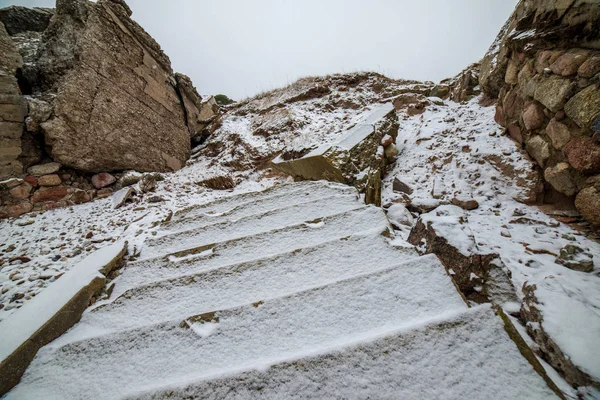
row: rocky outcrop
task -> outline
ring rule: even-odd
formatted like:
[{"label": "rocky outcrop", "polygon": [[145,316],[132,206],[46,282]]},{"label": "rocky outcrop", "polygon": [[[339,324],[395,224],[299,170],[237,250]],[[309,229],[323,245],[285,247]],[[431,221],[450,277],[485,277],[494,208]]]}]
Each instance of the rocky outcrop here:
[{"label": "rocky outcrop", "polygon": [[587,0],[552,1],[531,0],[520,2],[482,62],[479,81],[484,92],[490,97],[498,99],[496,121],[506,128],[511,137],[523,145],[544,172],[548,186],[567,197],[573,199],[582,191],[586,191],[575,204],[588,221],[596,223],[600,220],[600,209],[593,207],[589,179],[600,173],[600,30],[598,23],[600,11],[597,1]]},{"label": "rocky outcrop", "polygon": [[299,178],[313,180],[327,180],[354,185],[361,193],[365,193],[365,203],[381,206],[381,182],[386,164],[395,161],[395,157],[398,153],[395,142],[398,131],[397,117],[394,106],[388,103],[375,108],[367,118],[342,135],[341,140],[331,145],[324,145],[300,157],[288,159],[283,155],[273,160],[273,164],[278,170]]}]

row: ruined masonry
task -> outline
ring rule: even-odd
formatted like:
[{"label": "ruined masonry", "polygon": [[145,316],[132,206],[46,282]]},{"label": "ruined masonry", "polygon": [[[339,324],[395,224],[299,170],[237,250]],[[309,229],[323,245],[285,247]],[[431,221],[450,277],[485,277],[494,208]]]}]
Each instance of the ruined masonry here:
[{"label": "ruined masonry", "polygon": [[[361,193],[365,193],[365,203],[381,206],[381,181],[386,163],[386,158],[392,161],[397,152],[395,143],[398,132],[398,124],[396,112],[391,102],[376,107],[365,119],[344,133],[339,141],[333,144],[323,145],[299,158],[288,160],[280,156],[273,160],[273,165],[278,169],[290,175],[304,179],[317,180],[322,179],[354,185]],[[396,150],[395,154],[386,157],[386,152],[392,149]]]},{"label": "ruined masonry", "polygon": [[[113,288],[113,302],[93,306],[68,333],[41,349],[19,385],[7,394],[7,399],[38,398],[52,399],[103,398],[221,398],[226,394],[237,398],[312,397],[317,389],[321,397],[397,398],[426,392],[429,398],[549,399],[556,396],[541,376],[519,351],[529,348],[513,343],[501,318],[487,305],[469,308],[434,255],[420,256],[412,249],[394,247],[387,238],[390,227],[382,209],[359,202],[355,188],[329,182],[305,182],[275,187],[266,191],[235,196],[183,210],[166,223],[158,236],[149,240],[139,260],[129,264]],[[479,359],[462,359],[465,353],[478,353]],[[363,385],[364,380],[378,384]]]}]

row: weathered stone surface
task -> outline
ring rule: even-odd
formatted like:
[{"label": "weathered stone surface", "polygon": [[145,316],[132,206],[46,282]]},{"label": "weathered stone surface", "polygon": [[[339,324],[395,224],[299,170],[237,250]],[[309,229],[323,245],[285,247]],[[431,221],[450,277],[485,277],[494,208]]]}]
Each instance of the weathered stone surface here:
[{"label": "weathered stone surface", "polygon": [[592,85],[581,91],[571,98],[565,106],[565,111],[568,117],[578,124],[581,128],[591,128],[593,122],[600,114],[600,90],[596,85]]},{"label": "weathered stone surface", "polygon": [[507,84],[516,85],[518,82],[518,76],[519,72],[518,65],[515,61],[511,60],[508,63],[505,77],[505,81]]},{"label": "weathered stone surface", "polygon": [[74,189],[72,193],[69,198],[69,202],[73,203],[74,204],[80,204],[85,203],[91,201],[91,197],[89,193],[83,190],[79,189]]},{"label": "weathered stone surface", "polygon": [[520,144],[524,143],[524,137],[523,139],[521,128],[516,124],[512,124],[508,126],[508,131],[511,138]]},{"label": "weathered stone surface", "polygon": [[100,173],[100,174],[93,175],[91,180],[93,185],[96,189],[101,189],[110,185],[111,185],[116,182],[116,178],[112,175],[108,173]]},{"label": "weathered stone surface", "polygon": [[225,190],[232,189],[236,187],[236,183],[232,176],[218,176],[210,178],[198,182],[195,184],[202,186],[215,190]]},{"label": "weathered stone surface", "polygon": [[409,195],[413,194],[413,189],[407,184],[403,182],[399,179],[395,178],[393,182],[393,191],[401,193],[405,193]]},{"label": "weathered stone surface", "polygon": [[32,203],[36,203],[52,201],[57,201],[63,199],[68,193],[67,187],[57,186],[55,187],[47,187],[41,188],[32,195],[31,200]]},{"label": "weathered stone surface", "polygon": [[558,58],[550,67],[553,73],[559,75],[564,76],[568,76],[576,74],[579,68],[587,59],[584,55],[575,53],[566,53]]},{"label": "weathered stone surface", "polygon": [[574,91],[574,87],[572,83],[569,79],[563,78],[556,76],[551,76],[542,80],[537,84],[534,95],[534,98],[552,111],[555,112],[559,111],[566,103]]},{"label": "weathered stone surface", "polygon": [[576,169],[585,173],[595,173],[600,172],[600,142],[592,138],[581,137],[571,140],[564,148],[564,153],[566,154],[570,164]]},{"label": "weathered stone surface", "polygon": [[464,198],[460,197],[456,197],[452,199],[451,203],[456,206],[460,207],[461,209],[468,210],[468,211],[477,209],[479,207],[479,203],[474,199]]},{"label": "weathered stone surface", "polygon": [[523,115],[523,121],[526,129],[531,130],[529,131],[538,129],[542,127],[545,121],[545,117],[544,113],[543,108],[539,103],[533,102],[526,106]]},{"label": "weathered stone surface", "polygon": [[571,135],[568,127],[564,124],[560,122],[559,123],[554,117],[550,122],[546,128],[547,135],[551,138],[553,147],[558,150],[562,149],[571,139]]},{"label": "weathered stone surface", "polygon": [[503,107],[507,122],[509,123],[513,123],[518,121],[521,115],[522,110],[524,105],[524,101],[520,94],[518,90],[511,90],[505,97],[503,100]]},{"label": "weathered stone surface", "polygon": [[562,162],[553,167],[550,167],[545,170],[544,175],[545,180],[552,185],[555,190],[568,196],[572,196],[577,192],[577,187],[575,183],[572,175],[570,171],[570,167],[568,163]]},{"label": "weathered stone surface", "polygon": [[575,271],[586,272],[592,272],[594,267],[593,255],[587,252],[583,249],[577,246],[570,244],[561,249],[559,257],[555,261],[555,262]]},{"label": "weathered stone surface", "polygon": [[60,177],[56,174],[52,174],[50,175],[46,175],[39,177],[38,182],[40,186],[50,187],[53,186],[57,186],[61,184],[62,182]]},{"label": "weathered stone surface", "polygon": [[29,198],[30,194],[32,190],[32,187],[29,183],[25,182],[11,189],[10,190],[10,194],[12,198],[16,199],[21,200]]},{"label": "weathered stone surface", "polygon": [[27,98],[28,110],[28,115],[25,121],[28,132],[38,132],[42,123],[47,121],[50,117],[52,113],[52,106],[48,103],[44,101],[37,99],[31,98]]},{"label": "weathered stone surface", "polygon": [[600,73],[600,56],[590,58],[579,67],[578,72],[579,76],[583,78],[591,78]]},{"label": "weathered stone surface", "polygon": [[42,32],[47,28],[53,15],[53,9],[45,8],[30,8],[19,6],[11,6],[0,9],[0,20],[4,25],[10,36],[20,33],[29,31]]},{"label": "weathered stone surface", "polygon": [[123,3],[101,0],[96,3],[79,0],[67,0],[57,3],[56,13],[49,26],[40,49],[39,67],[43,77],[42,88],[56,90],[57,95],[53,102],[54,110],[53,117],[41,124],[52,158],[67,166],[86,171],[95,172],[131,169],[142,171],[172,171],[182,167],[190,154],[190,128],[188,123],[194,119],[194,105],[190,87],[178,87],[167,56],[161,51],[160,47],[142,28],[129,18],[129,12]]},{"label": "weathered stone surface", "polygon": [[17,204],[5,205],[0,207],[0,218],[14,218],[24,214],[30,212],[33,208],[32,204],[27,201],[24,201]]},{"label": "weathered stone surface", "polygon": [[[462,293],[469,299],[478,302],[484,302],[491,301],[497,305],[515,298],[514,289],[501,263],[497,254],[485,254],[479,251],[474,235],[469,227],[467,214],[460,208],[453,206],[441,206],[435,210],[421,216],[409,235],[408,241],[417,247],[421,253],[432,253],[437,255]],[[447,232],[452,232],[454,237],[447,237]],[[473,280],[473,273],[478,278]],[[477,286],[484,289],[479,291]]]},{"label": "weathered stone surface", "polygon": [[60,170],[61,164],[53,162],[49,163],[32,166],[26,171],[31,175],[38,177],[44,175],[54,174]]},{"label": "weathered stone surface", "polygon": [[534,136],[526,143],[527,149],[529,153],[535,160],[540,166],[544,167],[546,162],[550,156],[550,149],[548,144],[542,137],[538,136]]},{"label": "weathered stone surface", "polygon": [[281,156],[273,160],[273,165],[279,170],[290,175],[311,180],[327,180],[346,183],[356,186],[359,191],[367,194],[366,200],[369,205],[372,199],[373,204],[380,205],[381,179],[385,165],[384,150],[380,145],[382,138],[386,135],[396,138],[399,128],[395,109],[391,102],[377,107],[361,124],[357,125],[342,135],[341,140],[335,144],[322,146],[299,158],[285,161]]},{"label": "weathered stone surface", "polygon": [[0,21],[0,137],[2,148],[0,152],[0,180],[21,175],[23,170],[22,164],[18,159],[22,151],[20,140],[23,130],[23,122],[27,112],[26,103],[21,94],[16,77],[16,73],[23,65],[23,60],[12,40]]},{"label": "weathered stone surface", "polygon": [[600,226],[600,191],[595,187],[588,187],[579,192],[576,198],[575,205],[577,209],[584,218],[590,222],[596,225]]},{"label": "weathered stone surface", "polygon": [[495,110],[495,114],[494,118],[497,123],[503,127],[507,128],[507,121],[505,113],[503,108],[501,105],[497,105]]},{"label": "weathered stone surface", "polygon": [[567,382],[575,387],[584,386],[591,386],[593,383],[593,379],[574,364],[571,360],[560,348],[544,329],[544,317],[540,311],[539,302],[536,296],[537,285],[531,285],[526,282],[523,286],[523,292],[524,296],[521,308],[521,317],[526,323],[527,331],[534,339],[539,346],[547,362],[560,372]]}]

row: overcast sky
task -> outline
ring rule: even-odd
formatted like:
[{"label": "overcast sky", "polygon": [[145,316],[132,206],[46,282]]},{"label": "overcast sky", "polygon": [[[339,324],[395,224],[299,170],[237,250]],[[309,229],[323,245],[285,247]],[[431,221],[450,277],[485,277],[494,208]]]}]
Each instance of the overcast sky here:
[{"label": "overcast sky", "polygon": [[[302,76],[366,70],[373,70],[391,77],[435,81],[455,75],[465,67],[481,58],[516,5],[516,0],[193,0],[127,0],[134,13],[133,17],[157,40],[171,59],[175,70],[189,75],[201,94],[225,93],[235,100],[290,83]],[[11,4],[54,7],[54,0],[0,0],[0,8]]]}]

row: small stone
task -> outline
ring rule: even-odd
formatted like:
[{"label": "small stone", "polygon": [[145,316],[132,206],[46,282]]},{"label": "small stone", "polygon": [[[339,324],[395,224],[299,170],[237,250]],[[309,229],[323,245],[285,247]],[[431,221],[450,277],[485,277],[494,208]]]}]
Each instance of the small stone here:
[{"label": "small stone", "polygon": [[452,204],[461,208],[465,210],[474,210],[478,208],[479,207],[479,203],[474,199],[463,199],[456,197],[452,199]]},{"label": "small stone", "polygon": [[30,175],[37,176],[41,176],[46,175],[53,174],[59,171],[61,167],[61,164],[53,162],[51,163],[37,165],[30,167],[27,171]]},{"label": "small stone", "polygon": [[44,187],[35,192],[32,197],[31,201],[34,203],[53,201],[57,201],[67,196],[68,192],[67,187],[58,186],[53,187]]},{"label": "small stone", "polygon": [[550,68],[554,74],[564,76],[568,76],[576,74],[581,65],[586,61],[586,56],[579,54],[568,53],[559,57],[550,67]]},{"label": "small stone", "polygon": [[0,215],[10,218],[14,218],[29,212],[33,209],[33,205],[27,201],[25,201],[15,205],[11,205],[0,207]]},{"label": "small stone", "polygon": [[546,128],[547,135],[551,138],[553,147],[557,150],[561,149],[570,141],[571,137],[569,129],[566,125],[562,123],[557,121],[556,119],[552,119]]},{"label": "small stone", "polygon": [[74,189],[69,199],[69,201],[73,203],[74,204],[82,204],[91,201],[91,197],[89,193],[83,190],[79,189]]},{"label": "small stone", "polygon": [[391,136],[386,134],[382,139],[381,142],[381,144],[384,148],[390,145],[394,142],[394,140]]},{"label": "small stone", "polygon": [[164,202],[165,200],[160,196],[153,196],[147,199],[148,204],[149,203],[155,203]]},{"label": "small stone", "polygon": [[19,261],[24,264],[25,263],[27,263],[31,261],[31,258],[24,256],[18,256],[10,258],[9,263],[13,263],[15,261]]},{"label": "small stone", "polygon": [[111,188],[105,188],[97,191],[96,197],[99,199],[110,197],[114,192],[115,191]]},{"label": "small stone", "polygon": [[600,72],[600,57],[591,57],[579,67],[578,72],[579,76],[583,78],[592,78]]},{"label": "small stone", "polygon": [[85,237],[87,239],[91,239],[93,236],[93,232],[88,232]]},{"label": "small stone", "polygon": [[518,125],[514,124],[512,124],[508,126],[508,132],[510,137],[514,140],[520,144],[522,144],[524,140],[521,129]]},{"label": "small stone", "polygon": [[393,190],[394,192],[405,193],[409,195],[413,194],[413,189],[407,184],[403,182],[397,178],[395,178],[393,182]]},{"label": "small stone", "polygon": [[21,200],[29,198],[30,194],[32,190],[32,186],[25,182],[15,187],[10,190],[10,194],[12,198],[16,199]]},{"label": "small stone", "polygon": [[138,189],[139,193],[147,193],[154,190],[156,187],[156,181],[154,177],[150,174],[145,174],[140,180],[138,183]]},{"label": "small stone", "polygon": [[406,207],[402,204],[397,203],[390,206],[387,211],[387,216],[392,225],[398,228],[402,226],[412,227],[414,223],[414,218]]},{"label": "small stone", "polygon": [[544,173],[544,177],[548,183],[552,185],[555,190],[568,196],[572,196],[577,192],[577,187],[573,179],[573,177],[570,171],[570,166],[568,163],[562,162],[553,167],[547,168]]},{"label": "small stone", "polygon": [[113,206],[116,210],[117,209],[125,205],[128,201],[132,199],[133,195],[135,194],[135,190],[133,188],[129,187],[128,188],[124,188],[118,191],[114,194],[112,198]]},{"label": "small stone", "polygon": [[111,185],[116,182],[116,178],[112,175],[108,173],[100,173],[95,175],[94,175],[91,180],[93,185],[96,189],[101,189]]},{"label": "small stone", "polygon": [[57,186],[61,184],[62,182],[60,177],[56,174],[52,174],[50,175],[46,175],[39,177],[38,182],[40,186],[50,187],[53,186]]},{"label": "small stone", "polygon": [[525,108],[523,115],[523,121],[527,130],[535,130],[541,128],[543,125],[545,120],[544,109],[540,104],[536,103],[529,103]]},{"label": "small stone", "polygon": [[586,272],[592,272],[594,267],[593,259],[593,255],[589,253],[577,246],[570,244],[561,249],[559,258],[556,258],[555,262],[575,271]]},{"label": "small stone", "polygon": [[573,120],[580,128],[591,128],[594,121],[600,114],[600,89],[595,85],[591,85],[574,96],[567,102],[564,108],[567,116]]},{"label": "small stone", "polygon": [[397,147],[394,145],[390,145],[384,149],[384,153],[386,158],[389,162],[393,162],[395,160],[399,153]]},{"label": "small stone", "polygon": [[534,98],[553,112],[559,111],[565,104],[573,92],[572,82],[568,79],[555,76],[552,76],[545,78],[538,82],[535,89]]},{"label": "small stone", "polygon": [[12,303],[25,297],[26,296],[22,293],[17,293],[13,295],[10,301]]},{"label": "small stone", "polygon": [[544,139],[539,136],[535,136],[529,140],[526,144],[527,146],[527,150],[531,156],[535,159],[540,166],[544,167],[546,162],[550,156],[550,149],[548,143]]},{"label": "small stone", "polygon": [[585,173],[596,173],[600,172],[600,142],[592,138],[583,137],[571,140],[564,148],[564,152],[573,168]]},{"label": "small stone", "polygon": [[22,179],[34,188],[37,188],[38,186],[38,181],[36,177],[29,175]]}]

